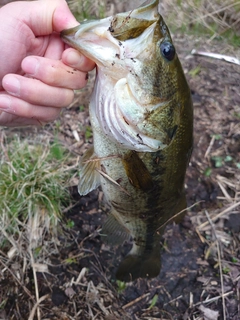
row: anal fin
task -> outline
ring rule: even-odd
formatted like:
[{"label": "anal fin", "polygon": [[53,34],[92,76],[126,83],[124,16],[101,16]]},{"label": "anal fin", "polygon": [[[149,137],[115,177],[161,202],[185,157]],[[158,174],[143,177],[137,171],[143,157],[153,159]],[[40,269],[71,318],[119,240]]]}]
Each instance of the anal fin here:
[{"label": "anal fin", "polygon": [[94,149],[93,147],[89,149],[88,149],[84,155],[82,157],[80,163],[80,173],[79,177],[80,177],[78,188],[78,191],[80,195],[85,195],[94,190],[100,186],[100,175],[98,171],[96,170],[100,170],[100,159],[99,161],[94,153]]},{"label": "anal fin", "polygon": [[112,245],[116,245],[121,244],[125,241],[130,239],[130,235],[127,229],[119,222],[117,220],[112,214],[110,214],[107,219],[103,226],[101,233],[102,240],[107,243]]}]

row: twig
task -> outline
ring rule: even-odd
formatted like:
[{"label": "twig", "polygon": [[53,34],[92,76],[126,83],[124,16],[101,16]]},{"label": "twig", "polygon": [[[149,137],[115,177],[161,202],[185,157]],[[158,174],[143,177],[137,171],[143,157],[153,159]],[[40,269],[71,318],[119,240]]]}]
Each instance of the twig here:
[{"label": "twig", "polygon": [[124,310],[129,308],[133,306],[133,305],[137,303],[143,299],[149,296],[150,294],[150,292],[147,293],[141,296],[130,302],[122,307],[123,310],[124,308]]},{"label": "twig", "polygon": [[130,197],[132,196],[126,191],[128,190],[126,190],[117,182],[108,175],[102,171],[98,169],[96,169],[97,173],[98,171],[99,173],[100,174],[105,178],[120,188],[120,190],[121,190],[125,193]]},{"label": "twig", "polygon": [[230,195],[229,195],[227,191],[224,187],[222,183],[219,181],[217,181],[218,184],[222,192],[225,197],[225,199],[228,199],[226,200],[231,201],[232,199]]},{"label": "twig", "polygon": [[[216,222],[215,221],[226,213],[227,213],[237,207],[240,206],[240,202],[237,202],[221,212],[215,216],[211,218],[212,222]],[[207,221],[203,223],[199,226],[196,228],[199,230],[205,227],[209,222],[210,221]]]},{"label": "twig", "polygon": [[17,282],[23,289],[32,300],[34,300],[33,295],[32,297],[31,293],[19,280],[8,266],[0,259],[0,262],[4,267],[6,269],[10,272],[13,277]]},{"label": "twig", "polygon": [[235,64],[240,65],[240,60],[234,57],[226,55],[219,54],[215,53],[211,53],[200,51],[193,49],[191,53],[193,55],[205,56],[208,57],[225,61],[231,63]]},{"label": "twig", "polygon": [[163,307],[164,307],[182,298],[182,295],[178,296],[177,298],[173,299],[170,301],[164,304]]},{"label": "twig", "polygon": [[78,284],[82,279],[85,275],[87,271],[87,268],[83,267],[81,271],[78,276],[78,277],[74,283]]},{"label": "twig", "polygon": [[183,213],[183,212],[187,211],[192,208],[199,204],[200,203],[205,201],[201,200],[188,207],[182,210],[173,216],[171,217],[160,226],[157,230],[157,231],[159,230],[175,219],[177,217]]},{"label": "twig", "polygon": [[192,23],[196,21],[203,20],[203,19],[213,15],[221,13],[222,11],[226,11],[228,9],[237,5],[237,2],[235,2],[226,6],[223,6],[216,10],[212,12],[208,12],[208,13],[202,16],[196,18],[191,21],[191,23]]},{"label": "twig", "polygon": [[[30,246],[29,251],[31,262],[31,264],[33,272],[34,281],[35,287],[36,303],[34,307],[36,306],[37,307],[33,309],[35,310],[37,309],[37,316],[38,320],[41,320],[40,310],[39,307],[40,301],[39,296],[38,283],[37,278],[35,265],[31,247]],[[28,320],[30,320],[29,318]],[[34,314],[33,315],[34,317]]]},{"label": "twig", "polygon": [[209,154],[214,144],[215,140],[215,136],[213,135],[210,142],[208,147],[205,153],[204,158],[208,158],[207,157]]},{"label": "twig", "polygon": [[234,291],[230,291],[228,292],[227,292],[222,295],[208,299],[204,301],[197,302],[197,303],[192,306],[195,307],[202,304],[207,304],[215,301],[222,298],[223,296],[224,298],[234,293]]},{"label": "twig", "polygon": [[62,214],[64,214],[71,210],[72,209],[76,206],[81,202],[81,198],[80,200],[73,204],[69,205],[69,206],[62,210]]},{"label": "twig", "polygon": [[219,244],[219,241],[217,237],[214,225],[206,209],[205,212],[205,213],[208,220],[212,228],[213,233],[216,240],[217,246],[218,261],[219,265],[220,278],[221,284],[222,301],[223,311],[223,320],[226,320],[226,309],[224,293],[223,278],[222,269],[221,256]]},{"label": "twig", "polygon": [[194,229],[196,230],[196,232],[202,243],[205,243],[206,241],[206,240],[201,234],[198,228]]},{"label": "twig", "polygon": [[43,296],[36,302],[36,303],[33,308],[28,319],[28,320],[32,320],[34,319],[34,315],[36,311],[36,310],[39,306],[39,304],[47,298],[48,298],[49,295],[48,294]]},{"label": "twig", "polygon": [[112,159],[116,159],[119,158],[117,159],[122,158],[118,155],[109,155],[111,156],[101,157],[97,157],[84,161],[83,160],[83,164],[88,164],[86,163],[101,161]]},{"label": "twig", "polygon": [[236,184],[232,182],[227,178],[218,174],[217,176],[216,174],[216,176],[217,181],[220,181],[228,186],[232,189],[235,189],[236,188]]}]

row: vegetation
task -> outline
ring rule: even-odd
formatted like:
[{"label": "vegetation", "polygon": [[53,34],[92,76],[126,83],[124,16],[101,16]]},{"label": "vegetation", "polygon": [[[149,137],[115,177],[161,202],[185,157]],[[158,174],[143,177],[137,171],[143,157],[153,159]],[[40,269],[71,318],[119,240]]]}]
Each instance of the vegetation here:
[{"label": "vegetation", "polygon": [[213,1],[203,0],[163,0],[162,5],[164,17],[165,17],[169,25],[173,30],[195,35],[196,36],[202,36],[207,37],[211,40],[215,39],[220,40],[226,39],[231,45],[238,46],[240,45],[240,26],[239,22],[240,16],[240,0],[217,0]]},{"label": "vegetation", "polygon": [[[67,187],[69,179],[73,174],[71,165],[69,167],[68,152],[56,141],[51,143],[47,138],[41,138],[34,140],[27,139],[22,140],[16,135],[9,139],[4,137],[0,154],[0,205],[1,209],[0,222],[1,233],[0,236],[0,247],[6,244],[6,240],[12,244],[14,239],[19,238],[23,232],[23,230],[28,231],[35,229],[41,230],[41,232],[51,231],[52,232],[56,231],[56,227],[62,211],[65,205],[69,204],[70,196]],[[39,238],[42,238],[42,234],[38,234]],[[34,229],[32,225],[34,222]]]},{"label": "vegetation", "polygon": [[97,0],[93,1],[89,0],[70,0],[69,3],[70,8],[72,11],[74,15],[79,22],[83,21],[86,19],[91,20],[89,19],[103,18],[105,17],[106,5],[106,1],[104,0]]}]

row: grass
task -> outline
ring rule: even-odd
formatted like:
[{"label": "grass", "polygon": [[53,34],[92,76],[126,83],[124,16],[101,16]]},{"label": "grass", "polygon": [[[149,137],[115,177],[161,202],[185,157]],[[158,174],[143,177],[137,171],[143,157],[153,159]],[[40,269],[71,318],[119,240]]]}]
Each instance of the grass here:
[{"label": "grass", "polygon": [[[49,273],[48,264],[46,263],[48,255],[56,252],[58,224],[62,212],[65,206],[69,205],[70,201],[70,194],[67,187],[70,180],[74,175],[73,168],[69,159],[69,152],[62,147],[57,141],[50,142],[49,139],[43,136],[38,136],[33,140],[26,138],[21,140],[17,134],[7,139],[2,129],[1,136],[0,167],[0,205],[1,209],[0,220],[0,251],[1,255],[0,262],[1,267],[0,271],[3,278],[7,271],[12,275],[11,282],[6,297],[10,295],[14,287],[17,293],[19,284],[33,302],[31,305],[32,310],[28,319],[34,319],[35,312],[39,320],[41,317],[39,305],[47,296],[40,297],[39,292],[39,287],[38,274],[42,272]],[[33,277],[32,284],[35,291],[35,300],[29,291],[25,279],[28,270],[31,270]],[[22,271],[19,280],[9,266],[9,265],[16,263]],[[2,301],[3,308],[8,301],[8,297]]]},{"label": "grass", "polygon": [[70,0],[69,2],[69,6],[75,17],[80,22],[86,19],[91,20],[89,19],[94,19],[98,18],[100,19],[105,17],[106,0],[98,0],[94,1],[88,0]]},{"label": "grass", "polygon": [[220,41],[224,39],[228,41],[228,43],[236,47],[240,45],[240,1],[238,0],[223,1],[217,0],[213,1],[205,0],[170,0],[172,1],[163,0],[161,5],[163,10],[163,15],[170,28],[174,31],[179,31],[183,33],[191,34],[197,37],[207,37],[211,40],[215,39]]},{"label": "grass", "polygon": [[10,239],[17,239],[22,233],[24,228],[33,222],[36,228],[41,228],[42,232],[46,231],[51,232],[55,230],[63,208],[70,201],[67,186],[68,181],[73,174],[70,166],[68,166],[68,154],[57,141],[52,143],[48,140],[43,138],[36,141],[26,139],[22,140],[17,135],[9,139],[3,138],[2,148],[0,156],[0,192],[1,196],[0,201],[1,212],[0,219],[0,226],[1,230],[0,241],[0,247],[11,241]]}]

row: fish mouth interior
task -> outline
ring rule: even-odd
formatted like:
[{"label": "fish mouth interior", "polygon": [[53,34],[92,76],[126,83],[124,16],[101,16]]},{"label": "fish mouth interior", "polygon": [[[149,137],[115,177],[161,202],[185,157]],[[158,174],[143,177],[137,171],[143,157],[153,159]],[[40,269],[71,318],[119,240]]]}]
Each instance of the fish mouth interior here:
[{"label": "fish mouth interior", "polygon": [[[111,17],[99,20],[91,21],[84,21],[81,25],[61,32],[61,37],[66,40],[67,43],[72,44],[71,38],[74,36],[76,40],[79,35],[82,37],[84,33],[88,33],[89,37],[89,32],[94,33],[99,36],[105,37],[105,32],[109,31],[114,38],[118,40],[122,41],[135,38],[142,34],[144,30],[150,26],[154,22],[158,19],[159,15],[158,8],[159,0],[149,1],[149,0],[144,2],[141,6],[128,12],[119,13]],[[93,41],[97,39],[92,34]],[[91,35],[89,39],[91,42]]]},{"label": "fish mouth interior", "polygon": [[83,22],[81,25],[74,28],[62,31],[61,36],[66,43],[80,51],[89,58],[101,64],[108,59],[112,60],[116,57],[121,55],[121,41],[125,41],[137,38],[143,34],[145,30],[155,23],[159,18],[158,8],[159,0],[155,0],[148,4],[144,3],[144,5],[131,11],[114,15],[114,16],[99,20]]}]

